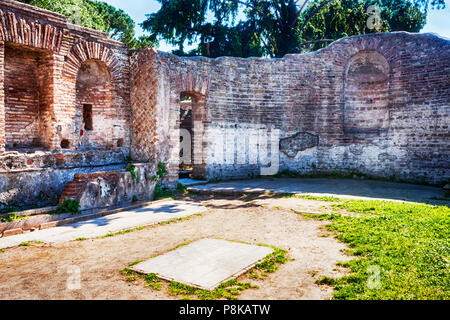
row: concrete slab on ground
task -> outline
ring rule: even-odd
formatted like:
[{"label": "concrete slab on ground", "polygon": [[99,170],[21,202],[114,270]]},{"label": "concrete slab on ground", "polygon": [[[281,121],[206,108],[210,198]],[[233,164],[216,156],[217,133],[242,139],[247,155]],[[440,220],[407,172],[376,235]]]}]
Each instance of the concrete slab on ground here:
[{"label": "concrete slab on ground", "polygon": [[444,196],[442,189],[437,187],[369,180],[336,179],[292,178],[273,178],[271,179],[239,180],[217,183],[213,183],[188,187],[189,191],[220,193],[243,193],[247,194],[273,192],[273,193],[292,194],[320,196],[331,196],[345,199],[384,200],[395,200],[415,202],[428,202],[432,197],[441,198]]},{"label": "concrete slab on ground", "polygon": [[257,264],[261,260],[273,252],[273,248],[238,243],[224,240],[210,239],[203,239],[181,247],[162,255],[148,260],[132,267],[132,269],[140,273],[147,274],[156,274],[161,278],[170,281],[174,281],[207,290],[213,290],[226,281],[235,278],[244,273]]},{"label": "concrete slab on ground", "polygon": [[75,240],[81,238],[90,239],[103,236],[107,234],[129,229],[156,224],[178,218],[182,218],[206,211],[205,207],[197,203],[181,201],[164,201],[139,208],[125,211],[110,215],[44,230],[37,231],[19,235],[4,238],[0,238],[0,249],[8,248],[16,246],[24,242],[35,241],[39,241],[51,244]]}]

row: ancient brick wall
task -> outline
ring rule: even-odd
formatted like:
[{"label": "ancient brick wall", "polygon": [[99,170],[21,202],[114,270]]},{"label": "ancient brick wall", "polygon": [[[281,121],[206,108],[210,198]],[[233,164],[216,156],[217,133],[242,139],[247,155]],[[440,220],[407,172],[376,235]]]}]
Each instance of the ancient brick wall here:
[{"label": "ancient brick wall", "polygon": [[[70,24],[64,16],[45,10],[9,0],[0,1],[0,208],[55,204],[67,182],[73,180],[74,175],[112,169],[121,169],[125,167],[131,144],[130,120],[131,116],[130,97],[129,52],[124,44],[110,39],[104,33]],[[83,115],[83,104],[91,105],[91,130],[86,131]]]},{"label": "ancient brick wall", "polygon": [[[158,125],[169,125],[168,133],[179,128],[180,94],[186,91],[206,98],[206,105],[203,120],[199,122],[205,129],[198,157],[204,157],[207,178],[239,178],[260,175],[261,167],[270,166],[272,154],[276,157],[277,149],[270,141],[272,131],[277,128],[281,134],[279,163],[281,169],[295,170],[300,173],[358,173],[389,179],[438,184],[450,179],[449,167],[450,49],[450,42],[432,34],[413,34],[399,32],[353,37],[339,40],[323,50],[303,55],[288,55],[282,59],[196,58],[180,58],[162,53],[155,57],[155,70],[158,79],[164,79],[164,89],[156,98],[161,108],[169,118],[157,119]],[[163,158],[175,168],[178,164],[179,138],[177,134],[166,134],[164,145],[168,146]],[[177,177],[174,168],[171,176]]]},{"label": "ancient brick wall", "polygon": [[317,52],[301,55],[289,55],[281,59],[248,58],[183,58],[149,49],[131,52],[122,44],[97,31],[69,24],[64,16],[10,0],[2,0],[0,4],[0,210],[6,207],[55,204],[66,184],[77,174],[123,169],[129,154],[133,161],[154,164],[163,161],[170,173],[163,182],[167,186],[176,187],[180,162],[180,106],[183,95],[192,98],[194,176],[202,178],[245,178],[261,175],[264,169],[279,162],[279,170],[289,169],[304,174],[329,173],[358,173],[390,179],[439,184],[449,180],[450,42],[431,34],[387,33],[344,38]]}]

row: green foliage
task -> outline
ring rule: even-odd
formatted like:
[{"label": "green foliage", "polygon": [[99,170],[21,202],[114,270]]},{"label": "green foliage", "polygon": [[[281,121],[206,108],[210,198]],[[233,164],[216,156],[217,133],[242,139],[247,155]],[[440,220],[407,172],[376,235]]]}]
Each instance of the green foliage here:
[{"label": "green foliage", "polygon": [[137,196],[135,195],[133,195],[132,200],[133,204],[134,203],[139,201]]},{"label": "green foliage", "polygon": [[138,176],[137,175],[136,167],[133,165],[131,164],[127,166],[126,171],[128,171],[131,175],[134,180],[139,183],[139,181],[140,181]]},{"label": "green foliage", "polygon": [[[185,55],[203,55],[214,57],[229,55],[243,57],[268,55],[278,57],[288,54],[317,49],[342,37],[374,32],[393,31],[419,31],[425,24],[428,7],[440,9],[446,5],[444,0],[366,0],[309,0],[304,7],[301,2],[294,0],[158,0],[162,7],[158,12],[147,15],[147,20],[142,23],[142,27],[149,32],[151,41],[156,41],[159,37],[180,48],[174,54]],[[380,7],[382,20],[380,30],[371,30],[367,28],[368,15],[367,10],[369,6],[375,4]],[[191,44],[199,41],[198,48],[187,54],[184,50],[185,43]],[[235,21],[240,9],[246,16],[246,21]],[[211,15],[215,18],[214,22],[208,19]]]},{"label": "green foliage", "polygon": [[275,247],[271,247],[274,249],[274,252],[263,259],[263,261],[255,266],[256,270],[258,270],[262,272],[267,274],[276,272],[278,269],[279,265],[284,264],[288,261],[286,257],[287,251]]},{"label": "green foliage", "polygon": [[250,288],[257,288],[250,283],[237,281],[236,279],[232,279],[222,284],[216,289],[214,291],[204,290],[173,281],[169,283],[168,290],[169,294],[175,296],[193,296],[200,300],[215,300],[219,299],[224,298],[228,300],[236,300],[241,293],[243,291]]},{"label": "green foliage", "polygon": [[159,184],[158,183],[155,187],[155,191],[154,200],[162,199],[165,198],[169,198],[173,196],[174,194],[175,193],[171,190],[164,188]]},{"label": "green foliage", "polygon": [[159,162],[158,165],[158,169],[156,175],[151,178],[152,181],[156,181],[157,182],[161,180],[162,178],[168,174],[168,172],[164,164],[165,163]]},{"label": "green foliage", "polygon": [[[349,253],[359,257],[341,265],[351,268],[351,274],[338,279],[321,279],[320,283],[335,286],[334,299],[429,299],[448,300],[450,296],[450,274],[448,265],[450,253],[450,208],[446,206],[435,206],[423,204],[382,201],[343,200],[332,205],[335,209],[337,213],[319,216],[311,215],[315,219],[332,221],[326,228],[335,233],[338,239],[348,244],[351,249]],[[367,283],[371,275],[368,271],[372,265],[381,269],[380,289],[369,289]],[[342,209],[353,212],[359,215],[342,215],[337,212]]]},{"label": "green foliage", "polygon": [[63,204],[58,205],[57,210],[52,213],[54,214],[61,214],[68,213],[75,214],[79,214],[80,203],[79,202],[74,200],[68,199],[69,200],[65,200]]},{"label": "green foliage", "polygon": [[31,218],[27,215],[28,216],[20,216],[16,214],[18,213],[14,213],[14,215],[12,215],[0,217],[0,221],[1,223],[8,222],[21,221],[30,219]]},{"label": "green foliage", "polygon": [[304,195],[293,194],[289,195],[283,196],[283,198],[296,198],[308,200],[322,201],[331,202],[339,202],[344,201],[338,198],[327,196],[320,196]]}]

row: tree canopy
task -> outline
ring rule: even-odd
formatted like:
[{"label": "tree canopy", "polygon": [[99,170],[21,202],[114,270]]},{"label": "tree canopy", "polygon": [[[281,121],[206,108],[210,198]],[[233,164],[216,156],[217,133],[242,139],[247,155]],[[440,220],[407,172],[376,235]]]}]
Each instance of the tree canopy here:
[{"label": "tree canopy", "polygon": [[[425,24],[429,7],[439,9],[445,7],[445,0],[244,0],[158,0],[161,4],[161,8],[158,12],[147,15],[147,19],[142,23],[142,27],[149,32],[151,41],[162,39],[179,48],[175,53],[180,54],[216,56],[230,55],[243,57],[269,55],[267,56],[281,57],[289,53],[295,53],[317,49],[342,37],[375,32],[402,31],[419,32]],[[380,18],[375,28],[369,28],[367,23],[371,13],[367,11],[373,4],[379,8]],[[184,46],[186,42],[190,44],[198,43],[198,47],[189,53],[184,52]],[[236,21],[239,14],[246,16],[244,21]]]}]

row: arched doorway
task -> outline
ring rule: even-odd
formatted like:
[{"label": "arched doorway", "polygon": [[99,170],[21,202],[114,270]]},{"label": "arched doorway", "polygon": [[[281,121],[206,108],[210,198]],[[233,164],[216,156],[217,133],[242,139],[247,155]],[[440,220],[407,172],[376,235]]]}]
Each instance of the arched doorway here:
[{"label": "arched doorway", "polygon": [[206,179],[206,164],[205,153],[206,143],[204,140],[204,134],[206,115],[206,100],[205,96],[196,92],[182,92],[180,95],[180,141],[181,145],[180,152],[180,178]]}]

